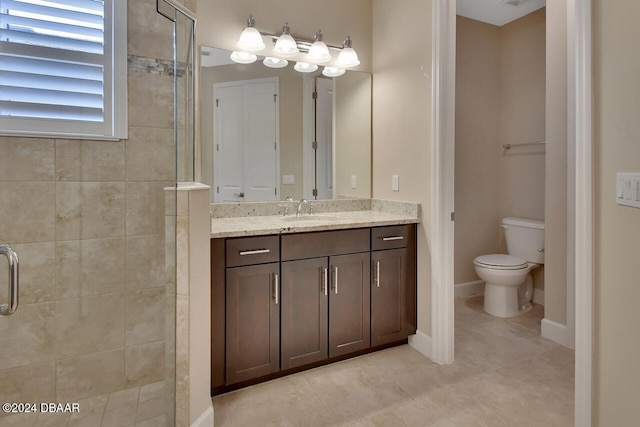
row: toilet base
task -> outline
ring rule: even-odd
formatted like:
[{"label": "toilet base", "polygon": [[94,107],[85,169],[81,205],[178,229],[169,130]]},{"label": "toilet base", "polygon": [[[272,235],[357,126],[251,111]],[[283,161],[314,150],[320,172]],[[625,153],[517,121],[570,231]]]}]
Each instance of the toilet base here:
[{"label": "toilet base", "polygon": [[502,318],[511,318],[525,313],[531,310],[532,280],[531,275],[527,275],[525,282],[519,285],[513,286],[496,285],[485,281],[484,306],[484,311],[491,315]]}]

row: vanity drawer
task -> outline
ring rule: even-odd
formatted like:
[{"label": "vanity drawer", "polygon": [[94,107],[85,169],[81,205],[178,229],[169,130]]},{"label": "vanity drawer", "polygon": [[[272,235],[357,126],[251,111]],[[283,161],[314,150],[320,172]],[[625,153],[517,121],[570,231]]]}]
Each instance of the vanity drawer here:
[{"label": "vanity drawer", "polygon": [[398,226],[376,227],[372,228],[371,237],[371,250],[380,250],[400,248],[406,247],[408,243],[410,230],[413,229],[410,225],[402,225]]},{"label": "vanity drawer", "polygon": [[268,236],[252,237],[229,239],[226,242],[226,266],[231,267],[278,262],[280,258],[279,243],[279,237],[275,235],[273,236]]},{"label": "vanity drawer", "polygon": [[316,232],[311,233],[287,234],[282,236],[282,260],[284,261],[328,256],[364,252],[369,252],[370,229],[366,229],[356,229]]}]

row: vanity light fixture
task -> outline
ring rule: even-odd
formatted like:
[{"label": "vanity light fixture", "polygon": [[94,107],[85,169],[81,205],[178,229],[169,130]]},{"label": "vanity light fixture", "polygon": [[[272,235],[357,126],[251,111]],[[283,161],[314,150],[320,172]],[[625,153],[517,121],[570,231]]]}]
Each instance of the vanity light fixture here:
[{"label": "vanity light fixture", "polygon": [[263,41],[262,36],[259,31],[255,27],[255,21],[252,15],[250,15],[247,21],[247,27],[243,30],[239,39],[237,45],[240,49],[251,52],[258,51],[265,49],[265,45]]},{"label": "vanity light fixture", "polygon": [[282,35],[279,36],[273,49],[276,54],[284,58],[290,58],[296,56],[300,52],[294,39],[290,34],[290,28],[288,23],[284,23]]},{"label": "vanity light fixture", "polygon": [[331,61],[331,55],[327,46],[323,41],[323,35],[320,29],[314,34],[315,41],[310,47],[308,52],[306,56],[306,60],[311,63],[321,64]]},{"label": "vanity light fixture", "polygon": [[346,36],[348,37],[343,41],[343,48],[340,53],[337,60],[336,65],[341,68],[346,68],[355,67],[360,64],[357,53],[352,47],[352,42],[350,36]]},{"label": "vanity light fixture", "polygon": [[254,54],[249,53],[245,52],[234,51],[230,56],[231,60],[237,63],[242,64],[250,64],[256,61],[258,57]]},{"label": "vanity light fixture", "polygon": [[[319,69],[318,64],[326,64],[321,74],[329,77],[337,77],[345,74],[345,69],[356,67],[360,64],[357,53],[352,47],[352,42],[349,35],[343,42],[342,47],[330,46],[324,43],[322,31],[318,30],[314,36],[314,41],[292,38],[290,26],[285,22],[280,35],[262,32],[255,27],[255,20],[251,14],[237,44],[239,50],[232,53],[231,58],[234,62],[242,64],[249,64],[257,61],[257,54],[264,58],[263,65],[272,68],[282,68],[287,66],[290,59],[298,60],[294,68],[297,72],[312,73]],[[264,52],[266,48],[263,37],[270,38],[274,45],[271,53]],[[335,62],[331,62],[334,58],[331,53],[333,51],[339,53]],[[303,59],[301,53],[305,54]]]},{"label": "vanity light fixture", "polygon": [[346,70],[341,68],[331,67],[327,66],[323,68],[322,74],[327,77],[338,77],[344,74],[345,74]]},{"label": "vanity light fixture", "polygon": [[318,69],[318,65],[302,62],[297,62],[295,66],[294,67],[295,70],[302,73],[309,73],[314,72]]},{"label": "vanity light fixture", "polygon": [[282,68],[287,66],[288,65],[288,61],[287,60],[273,57],[266,57],[263,61],[264,65],[270,68]]}]

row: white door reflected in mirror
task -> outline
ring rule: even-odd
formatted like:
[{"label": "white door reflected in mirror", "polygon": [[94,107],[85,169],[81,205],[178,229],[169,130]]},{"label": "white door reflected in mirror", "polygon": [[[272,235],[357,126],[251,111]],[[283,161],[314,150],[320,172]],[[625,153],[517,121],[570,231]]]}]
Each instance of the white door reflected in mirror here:
[{"label": "white door reflected in mirror", "polygon": [[271,78],[219,83],[213,86],[214,111],[213,116],[213,142],[216,148],[213,153],[215,168],[215,184],[213,198],[213,202],[239,202],[274,201],[278,199],[278,127],[278,77]]}]

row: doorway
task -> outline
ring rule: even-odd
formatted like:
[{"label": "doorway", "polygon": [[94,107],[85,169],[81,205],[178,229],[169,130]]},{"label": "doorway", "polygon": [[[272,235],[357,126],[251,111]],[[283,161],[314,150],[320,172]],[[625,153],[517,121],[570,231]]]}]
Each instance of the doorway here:
[{"label": "doorway", "polygon": [[[592,228],[592,177],[591,155],[591,1],[567,2],[568,56],[568,143],[570,155],[569,163],[575,165],[575,174],[567,180],[571,183],[568,189],[573,198],[575,209],[567,219],[570,239],[575,249],[574,260],[568,263],[568,272],[574,274],[575,285],[569,287],[576,292],[568,292],[575,300],[575,344],[576,350],[575,419],[576,425],[591,425],[591,388],[592,310],[593,279],[591,269],[593,233]],[[454,357],[453,326],[453,229],[452,222],[454,181],[453,174],[455,71],[455,23],[456,11],[455,2],[440,0],[433,2],[434,68],[433,79],[434,93],[433,97],[432,180],[433,184],[431,228],[433,233],[431,286],[432,290],[432,359],[439,363],[451,363]]]}]

